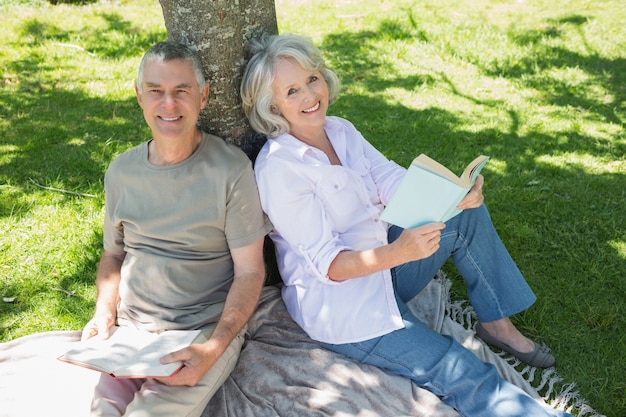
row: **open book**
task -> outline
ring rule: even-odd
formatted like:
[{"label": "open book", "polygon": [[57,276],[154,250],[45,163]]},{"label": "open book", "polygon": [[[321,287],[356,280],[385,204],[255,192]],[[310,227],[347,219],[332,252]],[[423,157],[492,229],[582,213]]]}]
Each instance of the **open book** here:
[{"label": "open book", "polygon": [[445,222],[461,212],[457,206],[472,187],[479,173],[490,157],[482,155],[473,160],[466,168],[460,177],[438,162],[423,154],[414,159],[391,199],[381,215],[381,219],[389,223],[405,228],[411,228],[434,222]]},{"label": "open book", "polygon": [[190,345],[199,334],[201,330],[170,330],[157,334],[126,327],[113,327],[111,336],[107,339],[95,337],[79,343],[77,346],[58,358],[60,360],[109,374],[116,377],[138,378],[157,377],[164,377],[174,375],[183,365],[181,361],[163,365],[158,361],[162,356]]}]

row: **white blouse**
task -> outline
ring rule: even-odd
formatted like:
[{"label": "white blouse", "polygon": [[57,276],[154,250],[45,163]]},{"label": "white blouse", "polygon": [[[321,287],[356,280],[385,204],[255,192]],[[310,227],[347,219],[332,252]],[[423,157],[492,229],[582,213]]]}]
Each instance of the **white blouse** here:
[{"label": "white blouse", "polygon": [[275,244],[279,269],[284,282],[282,294],[288,310],[295,321],[315,340],[336,344],[358,342],[386,334],[403,326],[395,298],[390,271],[386,270],[365,277],[339,282],[331,281],[327,275],[330,264],[339,252],[347,250],[365,250],[387,244],[387,224],[378,219],[406,170],[386,158],[361,136],[349,121],[336,117],[327,117],[324,128],[341,162],[341,166],[332,165],[325,154],[316,148],[309,146],[287,133],[267,140],[254,165],[262,206],[275,227],[270,235]]}]

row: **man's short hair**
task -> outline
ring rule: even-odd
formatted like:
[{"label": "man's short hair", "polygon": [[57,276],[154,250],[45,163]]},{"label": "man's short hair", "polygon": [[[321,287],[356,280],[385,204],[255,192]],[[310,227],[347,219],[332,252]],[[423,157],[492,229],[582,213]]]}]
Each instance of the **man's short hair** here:
[{"label": "man's short hair", "polygon": [[202,69],[202,64],[198,55],[190,46],[178,42],[168,41],[164,41],[153,45],[144,55],[140,64],[136,81],[137,87],[141,90],[145,65],[147,61],[152,60],[166,61],[181,60],[187,60],[192,62],[193,68],[200,90],[204,88],[206,81]]}]

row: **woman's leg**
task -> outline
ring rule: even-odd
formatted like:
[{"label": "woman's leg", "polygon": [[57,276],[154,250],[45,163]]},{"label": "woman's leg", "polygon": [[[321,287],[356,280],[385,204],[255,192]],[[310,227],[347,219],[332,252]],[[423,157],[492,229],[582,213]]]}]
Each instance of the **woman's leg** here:
[{"label": "woman's leg", "polygon": [[[536,298],[504,246],[491,222],[487,209],[484,205],[478,208],[466,210],[448,221],[445,228],[442,232],[439,250],[428,258],[398,266],[392,270],[398,295],[403,301],[407,302],[423,289],[447,260],[451,258],[468,286],[468,296],[481,321],[488,322],[505,318],[524,310],[534,303]],[[389,242],[395,240],[403,230],[392,226],[389,231]]]},{"label": "woman's leg", "polygon": [[454,408],[463,416],[474,417],[487,415],[495,417],[564,416],[570,415],[544,407],[518,387],[502,379],[493,365],[484,363],[449,336],[443,336],[430,329],[411,314],[404,302],[398,299],[398,304],[406,327],[378,338],[358,343],[337,345],[323,344],[326,348],[350,357],[359,362],[377,366],[390,372],[413,380],[417,385],[425,388],[437,395],[446,403]]},{"label": "woman's leg", "polygon": [[[546,367],[554,365],[554,357],[527,338],[512,324],[508,317],[526,309],[534,302],[536,298],[498,236],[484,205],[476,209],[466,210],[446,223],[446,227],[442,232],[439,250],[429,258],[405,264],[395,268],[392,273],[398,296],[406,302],[416,295],[424,287],[439,268],[451,257],[467,284],[470,301],[482,323],[482,330],[488,334],[488,340],[495,339],[497,345],[534,366]],[[393,241],[401,233],[402,229],[392,227],[389,232],[389,240]]]},{"label": "woman's leg", "polygon": [[449,221],[442,234],[442,240],[446,241],[445,245],[453,248],[451,254],[453,262],[468,285],[468,296],[481,321],[488,322],[508,317],[530,307],[536,300],[535,296],[503,244],[494,227],[485,205],[478,208],[466,210]]}]

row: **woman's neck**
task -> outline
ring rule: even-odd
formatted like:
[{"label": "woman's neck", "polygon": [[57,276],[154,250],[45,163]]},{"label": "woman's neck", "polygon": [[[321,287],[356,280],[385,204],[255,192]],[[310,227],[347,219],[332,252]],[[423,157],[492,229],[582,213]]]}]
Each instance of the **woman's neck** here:
[{"label": "woman's neck", "polygon": [[341,165],[341,161],[336,153],[332,144],[324,129],[322,127],[321,131],[311,132],[307,135],[290,133],[302,142],[308,145],[316,148],[324,152],[332,165]]}]

